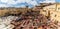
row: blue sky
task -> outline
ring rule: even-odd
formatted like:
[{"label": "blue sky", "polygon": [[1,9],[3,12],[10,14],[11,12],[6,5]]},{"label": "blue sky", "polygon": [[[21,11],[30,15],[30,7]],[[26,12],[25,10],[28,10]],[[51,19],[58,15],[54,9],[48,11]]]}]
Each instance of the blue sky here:
[{"label": "blue sky", "polygon": [[[39,4],[40,3],[55,3],[55,0],[0,0],[0,7],[23,7],[27,6],[32,7]],[[58,1],[59,0],[57,0],[57,1]]]},{"label": "blue sky", "polygon": [[60,3],[60,0],[57,0],[55,1]]}]

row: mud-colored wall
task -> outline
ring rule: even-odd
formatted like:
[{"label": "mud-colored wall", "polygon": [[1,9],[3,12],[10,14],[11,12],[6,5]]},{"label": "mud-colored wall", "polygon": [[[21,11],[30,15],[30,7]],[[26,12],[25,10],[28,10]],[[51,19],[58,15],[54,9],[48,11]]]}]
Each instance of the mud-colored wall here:
[{"label": "mud-colored wall", "polygon": [[43,9],[44,11],[42,12],[45,12],[41,14],[43,14],[47,16],[48,16],[48,11],[50,11],[50,16],[52,20],[56,20],[60,22],[60,11],[59,7],[60,9],[60,4],[57,3],[57,4],[52,5],[44,7]]}]

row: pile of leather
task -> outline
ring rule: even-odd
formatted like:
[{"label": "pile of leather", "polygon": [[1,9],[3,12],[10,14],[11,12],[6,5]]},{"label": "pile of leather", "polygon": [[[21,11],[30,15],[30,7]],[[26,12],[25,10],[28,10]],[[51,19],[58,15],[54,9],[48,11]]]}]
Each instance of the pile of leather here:
[{"label": "pile of leather", "polygon": [[[21,11],[23,14],[23,12],[27,12],[25,11],[30,9],[26,8],[9,8],[11,9],[7,8],[3,8],[3,10],[0,10],[0,17],[9,16],[16,16],[20,15]],[[2,9],[1,7],[0,9]]]},{"label": "pile of leather", "polygon": [[58,21],[53,21],[49,18],[51,17],[45,16],[42,14],[41,15],[39,11],[34,11],[30,10],[32,11],[27,11],[26,13],[22,14],[19,16],[18,17],[18,18],[12,21],[11,22],[12,25],[14,25],[14,28],[12,29],[58,29],[58,24],[57,26]]}]

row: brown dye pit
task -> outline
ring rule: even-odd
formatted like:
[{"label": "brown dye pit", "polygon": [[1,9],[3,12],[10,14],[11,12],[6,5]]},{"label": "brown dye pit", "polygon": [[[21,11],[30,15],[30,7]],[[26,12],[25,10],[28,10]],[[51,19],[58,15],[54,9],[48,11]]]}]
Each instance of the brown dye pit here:
[{"label": "brown dye pit", "polygon": [[[52,22],[48,16],[47,17],[42,14],[38,14],[40,13],[36,11],[31,11],[29,12],[28,10],[28,12],[20,16],[15,20],[14,20],[10,23],[15,26],[13,29],[59,29],[57,27],[57,23],[59,22],[56,21]],[[55,22],[56,22],[56,23],[55,24]]]}]

